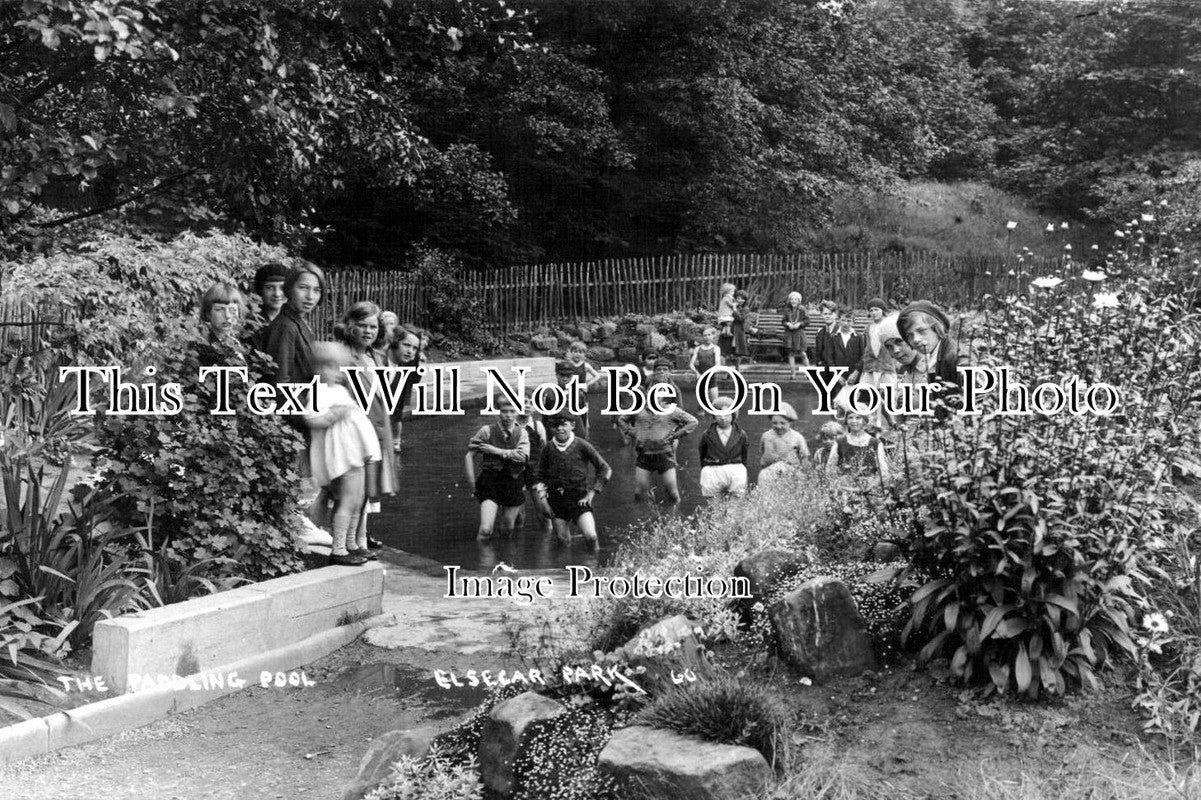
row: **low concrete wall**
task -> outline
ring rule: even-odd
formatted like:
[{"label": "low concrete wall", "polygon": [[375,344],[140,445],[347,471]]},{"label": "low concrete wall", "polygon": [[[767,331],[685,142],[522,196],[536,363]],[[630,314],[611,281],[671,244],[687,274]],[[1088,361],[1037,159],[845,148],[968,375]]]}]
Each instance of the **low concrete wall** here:
[{"label": "low concrete wall", "polygon": [[340,621],[365,618],[381,614],[384,573],[382,565],[375,562],[359,567],[324,567],[184,602],[96,623],[93,635],[92,671],[117,692],[127,692],[130,675],[188,675],[223,670],[226,665],[289,646],[337,627]]},{"label": "low concrete wall", "polygon": [[455,368],[459,377],[458,395],[463,408],[478,408],[484,403],[487,386],[487,378],[483,368],[491,368],[497,371],[516,392],[518,385],[518,375],[514,368],[525,368],[525,389],[527,394],[535,388],[543,384],[556,382],[555,369],[555,359],[548,357],[497,359],[430,363],[426,365],[427,371],[415,389],[415,393],[430,390],[426,400],[427,408],[433,408],[434,369],[439,368],[443,370],[442,385],[445,405],[449,400],[449,382],[450,368]]}]

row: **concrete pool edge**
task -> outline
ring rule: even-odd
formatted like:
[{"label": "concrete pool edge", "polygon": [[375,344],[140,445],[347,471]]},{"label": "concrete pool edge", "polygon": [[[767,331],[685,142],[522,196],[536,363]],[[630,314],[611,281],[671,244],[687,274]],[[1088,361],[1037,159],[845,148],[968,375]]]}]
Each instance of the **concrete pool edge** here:
[{"label": "concrete pool edge", "polygon": [[188,686],[178,688],[167,686],[123,694],[71,709],[0,728],[0,766],[43,755],[65,747],[80,745],[150,724],[260,684],[253,678],[263,672],[277,673],[290,671],[314,662],[354,641],[371,628],[394,624],[395,618],[389,612],[368,619],[333,628],[300,641],[221,666],[218,670],[224,674],[236,673],[249,679],[245,686],[195,690]]}]

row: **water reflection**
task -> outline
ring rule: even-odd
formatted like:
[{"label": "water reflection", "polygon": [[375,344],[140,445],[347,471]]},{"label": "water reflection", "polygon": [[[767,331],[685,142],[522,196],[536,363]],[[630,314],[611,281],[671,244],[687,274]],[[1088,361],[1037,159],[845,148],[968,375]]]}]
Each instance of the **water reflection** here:
[{"label": "water reflection", "polygon": [[[634,450],[625,444],[610,417],[599,415],[600,396],[592,397],[591,440],[614,469],[613,479],[594,502],[600,546],[594,553],[581,538],[566,546],[542,531],[532,505],[528,503],[524,527],[486,542],[477,542],[478,507],[466,486],[463,457],[467,442],[480,425],[491,421],[472,409],[462,416],[436,416],[417,419],[405,424],[405,444],[401,467],[402,494],[383,503],[383,512],[370,518],[370,534],[387,544],[443,564],[456,564],[467,570],[489,570],[502,562],[519,569],[559,568],[570,563],[593,567],[606,565],[631,524],[659,514],[690,514],[703,502],[698,483],[700,467],[697,449],[702,432],[712,421],[698,413],[695,397],[686,389],[684,408],[702,419],[697,431],[680,442],[677,471],[682,499],[678,507],[634,502]],[[806,383],[781,383],[785,400],[796,408],[800,420],[794,424],[814,448],[819,427],[828,417],[811,416],[817,397]],[[758,475],[759,438],[770,426],[769,417],[741,414],[738,421],[752,442],[747,468],[752,484]]]}]

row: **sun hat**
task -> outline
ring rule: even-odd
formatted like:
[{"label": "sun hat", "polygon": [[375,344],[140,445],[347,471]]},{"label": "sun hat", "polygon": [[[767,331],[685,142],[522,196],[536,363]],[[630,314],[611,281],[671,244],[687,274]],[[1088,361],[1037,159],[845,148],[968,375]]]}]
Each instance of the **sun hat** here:
[{"label": "sun hat", "polygon": [[878,325],[877,330],[879,338],[882,343],[886,343],[894,339],[903,339],[898,326],[899,312],[894,312],[885,316]]},{"label": "sun hat", "polygon": [[912,325],[912,314],[923,313],[940,322],[946,331],[951,331],[951,324],[947,315],[935,304],[926,300],[920,300],[909,304],[901,311],[897,325],[902,338],[907,339],[907,334]]},{"label": "sun hat", "polygon": [[798,415],[794,407],[789,402],[781,402],[777,412],[774,416],[781,416],[791,422],[797,421]]},{"label": "sun hat", "polygon": [[874,307],[886,312],[887,310],[887,306],[884,300],[878,297],[873,297],[867,302],[866,306],[869,310]]}]

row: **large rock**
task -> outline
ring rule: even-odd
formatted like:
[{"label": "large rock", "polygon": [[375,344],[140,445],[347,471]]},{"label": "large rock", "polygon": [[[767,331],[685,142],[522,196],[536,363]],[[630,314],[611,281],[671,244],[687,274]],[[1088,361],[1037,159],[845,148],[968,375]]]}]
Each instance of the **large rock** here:
[{"label": "large rock", "polygon": [[531,356],[533,351],[529,345],[525,343],[517,341],[514,341],[509,343],[508,349],[515,355],[521,357],[527,357]]},{"label": "large rock", "polygon": [[598,770],[615,783],[618,789],[636,797],[646,797],[661,800],[739,800],[761,796],[773,772],[762,755],[753,748],[707,742],[673,732],[638,726],[616,730],[599,756]]},{"label": "large rock", "polygon": [[863,620],[848,589],[842,582],[830,577],[819,577],[805,583],[769,607],[768,612],[782,654],[800,671],[818,678],[855,675],[876,667],[875,654]]},{"label": "large rock", "polygon": [[432,732],[424,729],[391,731],[372,741],[360,762],[358,773],[343,793],[343,800],[359,800],[369,791],[383,782],[391,772],[391,766],[403,756],[420,759],[428,753],[432,739]]},{"label": "large rock", "polygon": [[616,352],[611,348],[599,345],[593,345],[588,348],[586,353],[587,357],[590,361],[603,363],[611,361],[616,358]]},{"label": "large rock", "polygon": [[896,543],[891,541],[880,541],[873,546],[869,553],[870,560],[879,563],[887,563],[904,560],[902,548]]},{"label": "large rock", "polygon": [[553,718],[567,712],[565,708],[556,701],[534,692],[527,692],[496,705],[485,720],[479,747],[479,762],[481,777],[484,784],[498,793],[507,794],[511,791],[513,783],[513,765],[521,746],[522,737],[530,723]]},{"label": "large rock", "polygon": [[547,334],[545,335],[537,335],[531,338],[531,345],[537,350],[546,351],[554,349],[558,343],[556,337],[552,335]]},{"label": "large rock", "polygon": [[696,344],[700,342],[703,330],[701,326],[689,319],[681,319],[676,324],[676,335],[679,340],[685,343],[692,344]]},{"label": "large rock", "polygon": [[617,354],[618,358],[623,362],[632,363],[636,361],[638,356],[638,352],[636,348],[630,347],[622,347],[618,349]]},{"label": "large rock", "polygon": [[578,328],[579,339],[586,344],[592,343],[596,338],[597,326],[591,323],[581,323]]},{"label": "large rock", "polygon": [[653,331],[645,335],[643,342],[644,349],[652,351],[663,351],[668,345],[668,339],[657,331]]},{"label": "large rock", "polygon": [[745,558],[736,565],[733,571],[734,576],[747,578],[752,598],[748,604],[759,602],[766,604],[774,593],[808,564],[808,559],[803,555],[788,551],[776,549],[772,549],[759,552]]},{"label": "large rock", "polygon": [[697,623],[681,614],[658,621],[644,628],[619,650],[633,669],[643,668],[643,672],[632,677],[648,694],[654,695],[687,681],[689,672],[701,681],[715,674],[716,669],[709,660],[695,633]]}]

